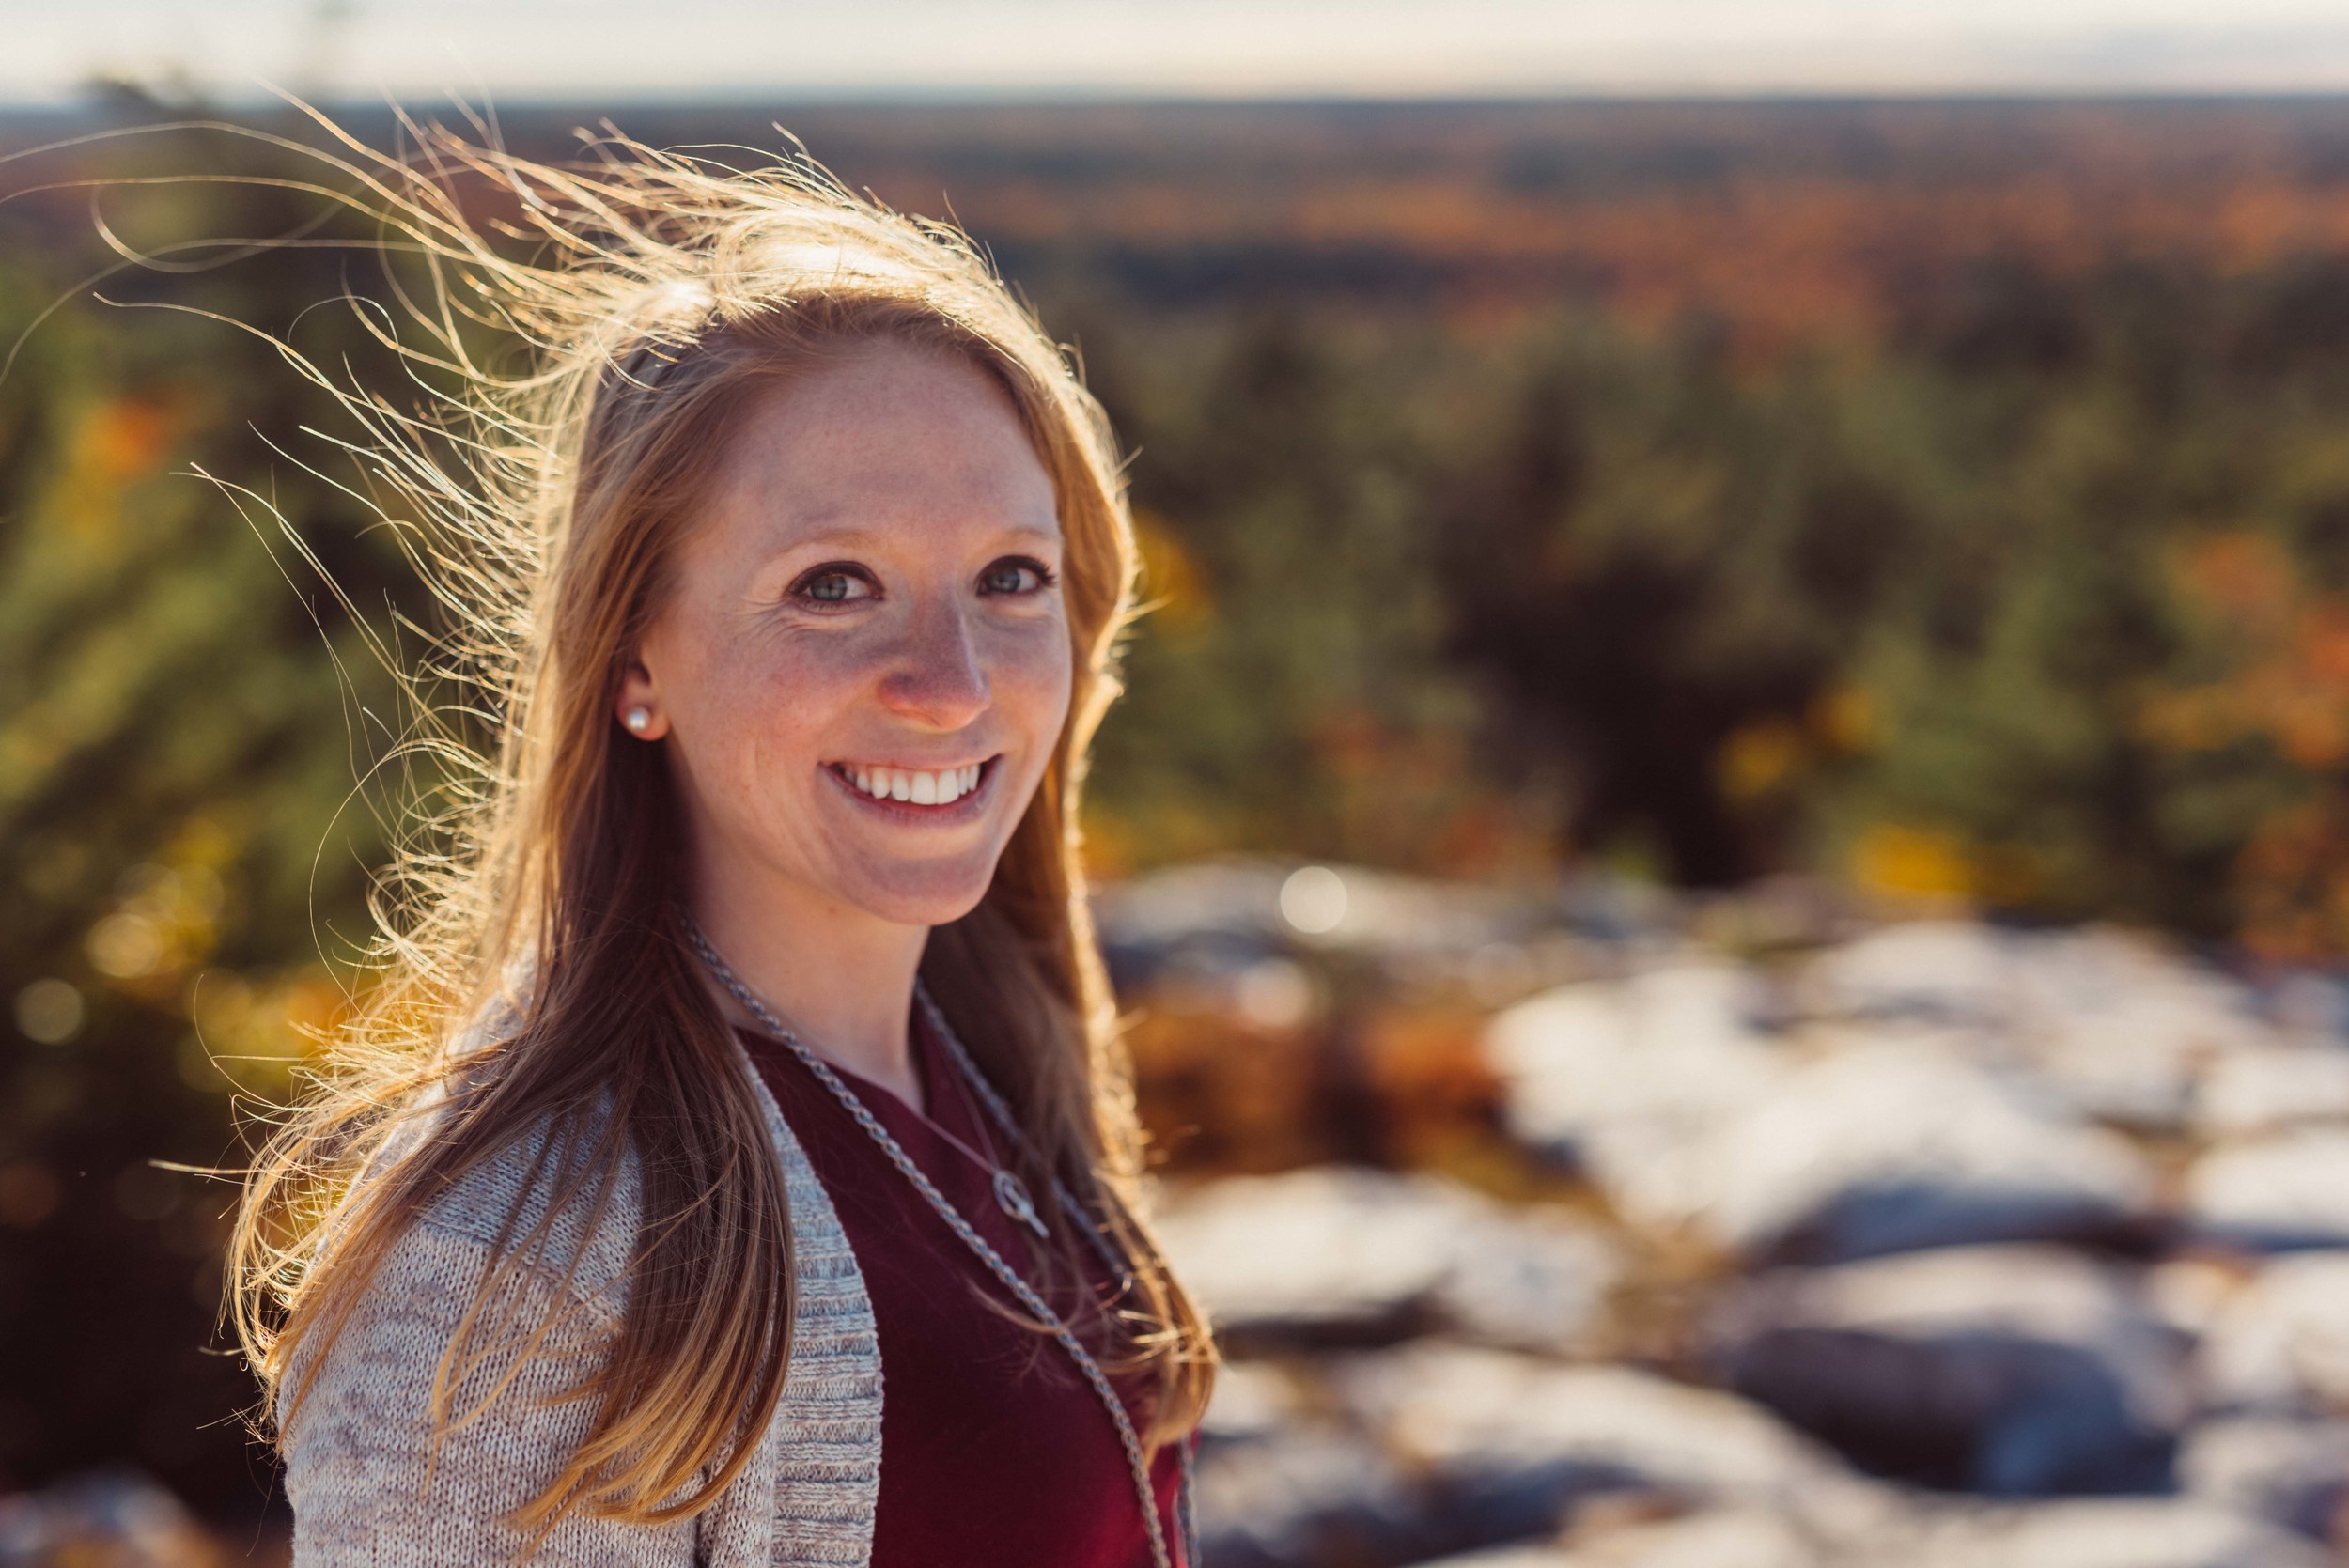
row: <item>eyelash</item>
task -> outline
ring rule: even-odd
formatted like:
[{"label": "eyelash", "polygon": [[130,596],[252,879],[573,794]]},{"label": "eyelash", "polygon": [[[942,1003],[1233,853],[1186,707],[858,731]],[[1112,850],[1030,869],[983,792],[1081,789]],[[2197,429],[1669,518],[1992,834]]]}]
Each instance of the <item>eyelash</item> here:
[{"label": "eyelash", "polygon": [[1042,562],[1032,557],[1014,556],[1003,558],[992,564],[981,576],[984,577],[1003,567],[1023,567],[1034,573],[1037,582],[1031,593],[1040,593],[1053,586],[1058,581],[1058,575]]},{"label": "eyelash", "polygon": [[833,562],[823,564],[810,569],[794,582],[786,592],[786,598],[826,612],[839,608],[847,601],[818,599],[812,595],[812,585],[829,579],[846,577],[863,581],[877,596],[879,584],[866,569],[852,563]]},{"label": "eyelash", "polygon": [[[878,596],[879,585],[867,569],[852,562],[825,563],[802,574],[787,590],[786,597],[804,605],[829,611],[854,600],[819,600],[811,595],[812,584],[835,577],[849,577],[862,581]],[[1058,574],[1036,558],[1012,555],[994,562],[980,575],[984,578],[1005,567],[1025,568],[1034,574],[1038,582],[1029,594],[1040,593],[1058,583]],[[1023,593],[1010,597],[1027,597]]]}]

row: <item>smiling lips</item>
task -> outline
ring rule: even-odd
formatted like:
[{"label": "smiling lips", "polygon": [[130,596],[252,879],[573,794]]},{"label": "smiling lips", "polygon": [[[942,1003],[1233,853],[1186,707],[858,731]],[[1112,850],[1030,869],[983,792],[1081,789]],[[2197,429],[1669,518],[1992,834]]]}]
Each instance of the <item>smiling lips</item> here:
[{"label": "smiling lips", "polygon": [[856,790],[873,800],[937,807],[950,805],[978,788],[994,759],[940,770],[918,770],[883,766],[843,763],[828,764],[830,770]]}]

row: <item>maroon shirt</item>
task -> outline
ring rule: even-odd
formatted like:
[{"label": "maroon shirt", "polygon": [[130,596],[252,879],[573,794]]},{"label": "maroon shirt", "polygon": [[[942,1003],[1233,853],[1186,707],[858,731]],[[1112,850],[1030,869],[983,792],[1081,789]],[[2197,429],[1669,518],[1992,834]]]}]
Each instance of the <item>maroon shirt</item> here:
[{"label": "maroon shirt", "polygon": [[[1099,1398],[1057,1342],[999,1315],[981,1299],[1008,1302],[1010,1294],[939,1216],[865,1129],[786,1046],[746,1030],[741,1035],[834,1205],[871,1297],[883,1372],[882,1453],[871,1568],[1146,1568],[1152,1557],[1127,1456]],[[835,1071],[969,1223],[1033,1284],[1040,1281],[1034,1234],[1013,1222],[995,1203],[988,1171],[888,1091],[838,1067]],[[975,1150],[1007,1152],[918,1010],[910,1036],[928,1115]],[[1158,1452],[1151,1473],[1170,1554],[1182,1562],[1174,1516],[1180,1461],[1172,1446]],[[1138,1434],[1148,1426],[1143,1389],[1121,1386]],[[1092,1286],[1103,1301],[1111,1295],[1107,1265],[1087,1249]]]}]

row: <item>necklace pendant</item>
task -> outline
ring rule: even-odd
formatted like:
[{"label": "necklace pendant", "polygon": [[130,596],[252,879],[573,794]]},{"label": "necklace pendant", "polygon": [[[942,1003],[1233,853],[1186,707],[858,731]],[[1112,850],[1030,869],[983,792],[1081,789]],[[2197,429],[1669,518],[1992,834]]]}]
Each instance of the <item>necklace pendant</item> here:
[{"label": "necklace pendant", "polygon": [[999,1205],[1008,1217],[1031,1230],[1040,1238],[1049,1240],[1049,1231],[1041,1219],[1024,1185],[1012,1172],[998,1167],[993,1176],[993,1189]]}]

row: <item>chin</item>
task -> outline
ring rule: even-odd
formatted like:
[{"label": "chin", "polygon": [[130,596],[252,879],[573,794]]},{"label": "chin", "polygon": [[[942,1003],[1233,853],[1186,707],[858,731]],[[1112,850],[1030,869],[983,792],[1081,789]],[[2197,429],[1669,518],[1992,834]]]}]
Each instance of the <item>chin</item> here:
[{"label": "chin", "polygon": [[842,900],[893,924],[925,926],[945,925],[970,913],[981,902],[992,882],[993,865],[991,861],[980,876],[959,867],[948,873],[941,868],[906,868],[852,878],[836,891]]}]

